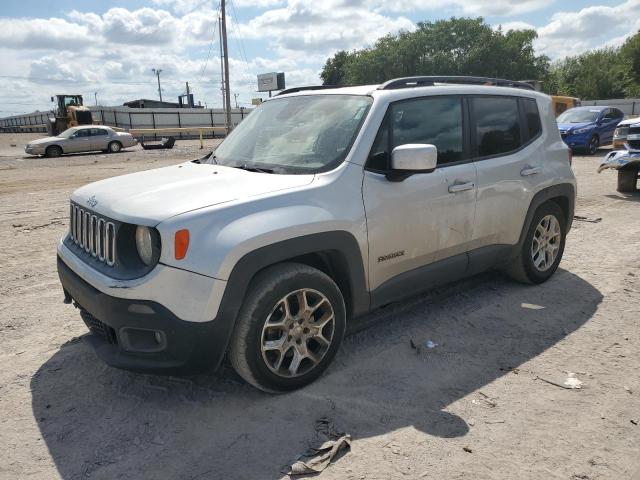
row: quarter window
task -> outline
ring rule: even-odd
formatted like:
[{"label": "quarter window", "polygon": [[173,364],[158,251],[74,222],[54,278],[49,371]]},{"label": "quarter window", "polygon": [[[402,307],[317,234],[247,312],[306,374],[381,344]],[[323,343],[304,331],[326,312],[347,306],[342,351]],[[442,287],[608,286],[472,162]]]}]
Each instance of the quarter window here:
[{"label": "quarter window", "polygon": [[478,156],[485,157],[507,153],[518,149],[522,144],[522,132],[517,97],[493,97],[485,96],[470,98],[475,124],[475,130]]},{"label": "quarter window", "polygon": [[391,105],[377,135],[367,165],[369,169],[382,171],[388,170],[389,166],[390,153],[396,146],[408,144],[431,144],[436,146],[438,150],[438,165],[464,160],[463,124],[462,119],[462,101],[460,97],[444,97],[435,97],[420,98],[399,102]]},{"label": "quarter window", "polygon": [[531,140],[537,137],[542,131],[541,122],[536,100],[528,98],[524,98],[523,101],[525,117],[526,117],[528,132],[528,140]]}]

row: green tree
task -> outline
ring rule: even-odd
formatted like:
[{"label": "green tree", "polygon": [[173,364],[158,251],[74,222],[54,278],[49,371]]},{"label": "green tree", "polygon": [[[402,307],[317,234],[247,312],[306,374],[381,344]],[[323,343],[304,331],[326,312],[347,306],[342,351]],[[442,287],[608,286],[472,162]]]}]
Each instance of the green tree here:
[{"label": "green tree", "polygon": [[356,84],[379,83],[395,77],[418,75],[468,75],[498,77],[517,79],[537,79],[547,76],[549,61],[547,57],[535,55],[533,41],[537,35],[534,30],[509,31],[495,30],[481,18],[453,18],[434,22],[420,22],[415,31],[383,36],[371,47],[351,52],[339,52],[326,62],[321,74],[324,84]]}]

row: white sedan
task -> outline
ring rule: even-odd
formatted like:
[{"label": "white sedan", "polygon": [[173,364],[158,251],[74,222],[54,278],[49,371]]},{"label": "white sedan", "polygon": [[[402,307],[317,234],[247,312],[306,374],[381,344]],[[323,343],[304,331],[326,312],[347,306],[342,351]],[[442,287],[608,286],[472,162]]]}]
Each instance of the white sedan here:
[{"label": "white sedan", "polygon": [[133,146],[139,142],[130,134],[126,132],[116,132],[111,128],[104,126],[88,125],[69,128],[56,137],[48,137],[32,141],[25,148],[25,153],[33,155],[44,155],[48,157],[57,157],[63,154],[70,153],[97,151],[103,151],[113,153],[119,152],[121,149]]}]

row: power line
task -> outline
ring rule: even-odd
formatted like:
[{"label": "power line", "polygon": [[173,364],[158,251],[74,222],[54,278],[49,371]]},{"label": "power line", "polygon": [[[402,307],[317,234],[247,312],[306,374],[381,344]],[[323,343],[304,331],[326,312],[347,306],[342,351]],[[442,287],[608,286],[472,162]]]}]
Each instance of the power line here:
[{"label": "power line", "polygon": [[[214,23],[211,40],[208,51],[207,57],[200,74],[200,82],[203,79],[205,71],[206,68],[211,55],[213,45],[215,42],[216,29],[218,21],[214,22]],[[219,3],[217,9],[216,7],[216,12],[219,12],[220,5]]]}]

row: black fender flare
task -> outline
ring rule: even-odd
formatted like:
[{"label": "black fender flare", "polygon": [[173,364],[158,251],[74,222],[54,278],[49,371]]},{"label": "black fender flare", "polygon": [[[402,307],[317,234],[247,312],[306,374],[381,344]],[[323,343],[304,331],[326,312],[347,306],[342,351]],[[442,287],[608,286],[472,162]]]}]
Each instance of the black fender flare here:
[{"label": "black fender flare", "polygon": [[522,229],[518,243],[515,247],[513,256],[518,256],[524,242],[533,217],[537,209],[543,204],[551,199],[560,198],[566,199],[567,220],[566,230],[568,234],[573,221],[575,206],[576,191],[574,186],[569,183],[562,183],[545,188],[535,194],[529,206]]},{"label": "black fender flare", "polygon": [[366,287],[366,277],[362,254],[356,239],[351,233],[344,231],[332,231],[300,236],[264,246],[244,255],[234,266],[228,279],[215,322],[220,321],[222,330],[218,332],[225,336],[224,341],[225,351],[234,329],[237,316],[250,283],[258,272],[272,265],[306,255],[330,252],[337,261],[337,269],[339,274],[343,275],[348,288],[351,306],[347,314],[351,317],[367,312],[370,307],[370,295]]}]

